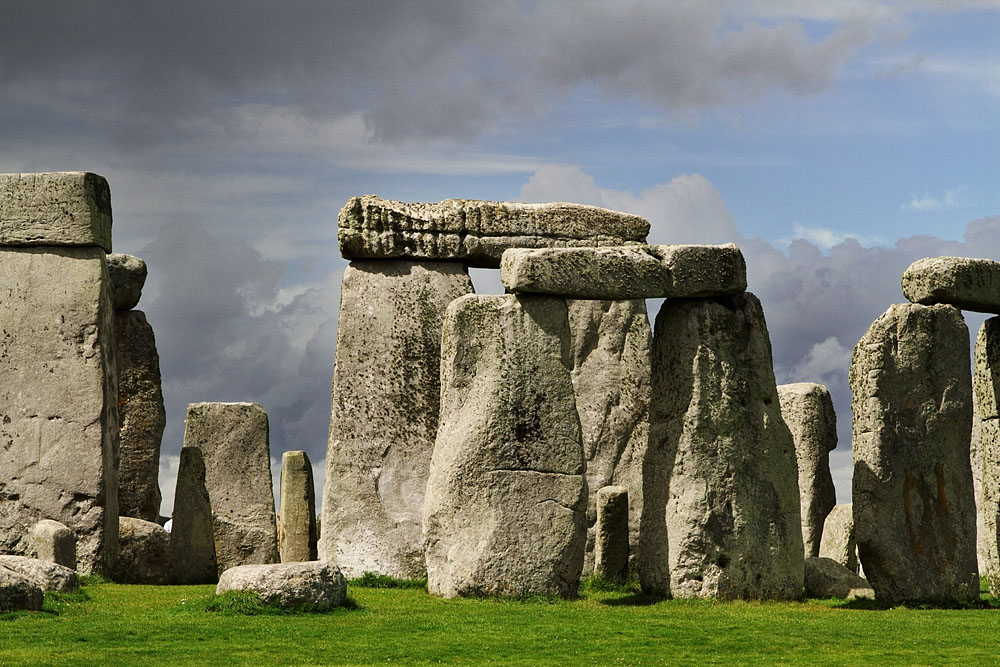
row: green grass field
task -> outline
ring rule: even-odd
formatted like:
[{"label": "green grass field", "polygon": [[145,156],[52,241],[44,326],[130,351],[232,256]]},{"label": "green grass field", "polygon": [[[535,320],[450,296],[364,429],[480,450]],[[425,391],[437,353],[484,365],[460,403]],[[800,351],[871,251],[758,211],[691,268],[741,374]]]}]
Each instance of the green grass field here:
[{"label": "green grass field", "polygon": [[789,663],[830,664],[991,664],[999,661],[1000,609],[872,609],[872,604],[812,600],[800,603],[762,603],[653,600],[627,590],[608,591],[586,590],[578,600],[440,600],[420,589],[348,587],[356,608],[320,613],[258,614],[212,611],[213,586],[160,587],[96,583],[85,586],[79,594],[49,595],[43,612],[0,615],[0,665],[181,664],[370,664],[374,663],[619,664]]}]

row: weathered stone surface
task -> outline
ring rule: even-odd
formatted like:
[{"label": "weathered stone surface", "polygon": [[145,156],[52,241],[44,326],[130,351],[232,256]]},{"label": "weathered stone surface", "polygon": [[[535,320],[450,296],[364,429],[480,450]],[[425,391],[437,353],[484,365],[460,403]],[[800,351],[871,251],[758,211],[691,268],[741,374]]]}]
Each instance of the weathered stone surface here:
[{"label": "weathered stone surface", "polygon": [[306,451],[297,450],[283,452],[280,485],[280,502],[279,549],[281,562],[312,561],[317,560],[317,530],[315,518],[315,497],[312,466]]},{"label": "weathered stone surface", "polygon": [[217,583],[219,575],[217,565],[211,502],[206,486],[206,472],[202,451],[196,447],[185,446],[181,449],[176,486],[172,527],[169,537],[170,582],[177,584],[194,584]]},{"label": "weathered stone surface", "polygon": [[985,321],[979,330],[974,353],[975,361],[974,387],[976,409],[978,419],[974,426],[979,446],[979,466],[982,476],[982,505],[983,529],[982,533],[985,567],[982,573],[986,578],[992,595],[1000,595],[1000,406],[1000,331],[1000,316]]},{"label": "weathered stone surface", "polygon": [[570,336],[564,299],[536,295],[468,296],[455,300],[448,308],[443,331],[441,354],[441,417],[424,500],[424,522],[429,592],[440,596],[554,594],[568,596],[577,592],[585,545],[587,492],[580,429],[570,375]]},{"label": "weathered stone surface", "polygon": [[76,536],[68,527],[61,523],[53,520],[43,519],[35,524],[29,532],[27,554],[42,560],[50,561],[69,568],[75,571],[77,567],[76,548]]},{"label": "weathered stone surface", "polygon": [[597,491],[606,485],[621,485],[629,490],[629,554],[635,554],[638,547],[639,521],[642,504],[642,459],[648,440],[650,353],[651,333],[644,300],[621,301],[567,300],[571,337],[573,368],[571,372],[578,414],[580,419],[589,493],[588,508],[588,540],[583,572],[593,572]]},{"label": "weathered stone surface", "polygon": [[111,238],[112,218],[110,188],[106,180],[97,174],[82,172],[52,172],[48,173],[16,173],[0,174],[0,246],[96,246],[111,253]]},{"label": "weathered stone surface", "polygon": [[157,523],[130,517],[119,517],[119,553],[115,580],[121,583],[134,584],[166,584],[170,576],[170,534]]},{"label": "weathered stone surface", "polygon": [[0,611],[26,610],[37,611],[42,608],[44,597],[42,589],[27,577],[4,567],[0,567]]},{"label": "weathered stone surface", "polygon": [[346,259],[404,259],[434,261],[459,261],[469,266],[499,268],[502,254],[508,248],[623,245],[629,242],[644,242],[649,230],[649,223],[640,217],[591,206],[565,203],[531,204],[451,199],[434,204],[412,203],[384,200],[373,195],[352,198],[340,212],[338,235],[341,253]]},{"label": "weathered stone surface", "polygon": [[597,491],[597,513],[594,558],[595,563],[594,572],[607,580],[624,581],[627,574],[629,550],[629,497],[627,488],[619,486],[606,486]]},{"label": "weathered stone surface", "polygon": [[873,323],[854,349],[849,378],[852,390],[854,467],[853,478],[853,509],[856,538],[864,571],[879,599],[889,602],[975,600],[980,596],[975,547],[975,512],[969,456],[972,405],[968,331],[958,308],[946,305],[899,304],[892,306]]},{"label": "weathered stone surface", "polygon": [[[982,456],[983,450],[982,446],[983,428],[979,414],[978,401],[974,391],[973,400],[973,425],[970,446],[970,463],[973,475],[973,486],[976,509],[977,559],[978,567],[981,577],[988,577],[986,528],[983,501],[983,478],[984,474]],[[976,382],[976,374],[978,370],[974,367],[974,390]]]},{"label": "weathered stone surface", "polygon": [[344,576],[336,565],[326,562],[314,561],[259,565],[247,565],[230,568],[221,575],[216,590],[217,596],[229,590],[257,592],[267,604],[276,604],[283,608],[292,608],[307,605],[337,607],[345,603],[347,586]]},{"label": "weathered stone surface", "polygon": [[425,574],[421,528],[422,507],[431,455],[438,426],[440,345],[442,321],[449,302],[474,290],[466,269],[457,263],[354,262],[344,271],[332,394],[332,414],[326,465],[322,526],[319,549],[320,559],[335,562],[352,579],[369,570],[401,578],[418,578]]},{"label": "weathered stone surface", "polygon": [[814,383],[795,383],[777,386],[782,416],[792,434],[796,453],[803,539],[806,558],[818,556],[825,518],[836,503],[836,493],[829,465],[829,453],[837,447],[836,415],[830,393],[824,386]]},{"label": "weathered stone surface", "polygon": [[731,243],[723,245],[658,245],[570,248],[514,248],[505,251],[501,263],[501,279],[508,291],[516,293],[548,293],[572,298],[622,300],[670,297],[675,298],[717,296],[743,293],[747,287],[745,259],[738,247]]},{"label": "weathered stone surface", "polygon": [[806,557],[805,562],[805,587],[807,596],[820,598],[829,597],[835,597],[849,600],[859,598],[875,598],[875,593],[867,581],[837,561],[829,558],[821,557]]},{"label": "weathered stone surface", "polygon": [[161,497],[158,481],[161,442],[166,420],[161,385],[158,355],[153,331],[142,311],[115,312],[115,331],[118,379],[120,432],[119,437],[119,515],[134,517],[153,522],[159,517]]},{"label": "weathered stone surface", "polygon": [[74,570],[50,561],[46,561],[26,556],[10,555],[0,555],[0,568],[6,568],[26,577],[44,591],[56,591],[63,592],[75,590],[79,585],[77,574]]},{"label": "weathered stone surface", "polygon": [[708,299],[666,300],[654,326],[649,445],[644,463],[643,510],[640,529],[639,573],[643,590],[680,597],[755,598],[795,599],[801,597],[803,581],[803,549],[794,443],[781,415],[772,366],[771,348],[763,312],[755,295]]},{"label": "weathered stone surface", "polygon": [[118,401],[114,346],[113,317],[104,251],[97,247],[85,248],[38,247],[0,249],[0,321],[4,322],[0,342],[0,552],[26,554],[28,529],[42,518],[60,521],[76,533],[78,566],[82,574],[95,572],[111,576],[117,551],[117,519]]},{"label": "weathered stone surface", "polygon": [[129,310],[135,308],[140,299],[143,286],[147,277],[147,265],[141,258],[127,254],[115,253],[108,253],[107,261],[112,291],[112,301],[115,311]]},{"label": "weathered stone surface", "polygon": [[926,305],[939,304],[950,304],[962,309],[990,313],[1000,313],[1000,262],[987,259],[975,259],[959,257],[936,257],[917,260],[908,267],[901,278],[903,295],[912,302]]},{"label": "weathered stone surface", "polygon": [[205,467],[205,482],[211,501],[217,562],[220,573],[236,565],[274,563],[280,561],[277,546],[276,523],[270,466],[268,415],[258,403],[195,403],[188,406],[185,428],[184,445],[198,448],[202,451]]},{"label": "weathered stone surface", "polygon": [[820,557],[831,559],[841,564],[854,573],[858,573],[859,565],[855,535],[852,503],[836,504],[827,515],[824,525],[819,552]]}]

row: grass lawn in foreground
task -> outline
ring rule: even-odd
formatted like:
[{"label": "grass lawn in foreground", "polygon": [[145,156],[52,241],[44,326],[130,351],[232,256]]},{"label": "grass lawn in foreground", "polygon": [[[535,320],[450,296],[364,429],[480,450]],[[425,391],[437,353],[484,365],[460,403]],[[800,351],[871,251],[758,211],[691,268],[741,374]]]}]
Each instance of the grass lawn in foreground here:
[{"label": "grass lawn in foreground", "polygon": [[349,594],[358,607],[322,613],[247,615],[205,610],[215,593],[212,586],[156,587],[102,583],[85,586],[82,594],[50,595],[44,612],[0,615],[0,665],[169,664],[346,664],[442,662],[517,664],[671,664],[738,663],[883,664],[997,663],[1000,609],[865,609],[874,605],[833,600],[792,603],[768,603],[653,600],[629,591],[602,592],[590,590],[574,601],[441,600],[419,589],[377,589],[349,585]]}]

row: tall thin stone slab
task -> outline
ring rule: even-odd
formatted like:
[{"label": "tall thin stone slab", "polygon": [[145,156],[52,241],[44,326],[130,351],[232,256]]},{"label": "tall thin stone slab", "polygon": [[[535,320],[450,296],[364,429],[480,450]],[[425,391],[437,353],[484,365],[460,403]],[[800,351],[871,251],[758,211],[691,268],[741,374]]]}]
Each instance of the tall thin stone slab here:
[{"label": "tall thin stone slab", "polygon": [[643,510],[640,529],[639,573],[643,590],[680,597],[753,598],[796,599],[802,595],[804,564],[795,450],[790,432],[781,417],[764,314],[757,298],[749,293],[731,298],[666,300],[654,326],[649,444],[644,463]]},{"label": "tall thin stone slab", "polygon": [[421,516],[430,460],[438,427],[440,342],[444,312],[451,301],[474,290],[465,267],[456,263],[393,261],[355,261],[344,271],[332,392],[332,414],[327,455],[319,559],[335,562],[349,579],[371,571],[402,578],[417,578],[425,573],[421,528]]},{"label": "tall thin stone slab", "polygon": [[979,447],[979,465],[982,476],[982,504],[984,560],[985,567],[982,573],[986,578],[992,595],[1000,595],[1000,407],[1000,324],[1000,316],[985,321],[979,330],[975,348],[975,366],[974,385],[977,420],[974,426]]},{"label": "tall thin stone slab", "polygon": [[606,486],[597,492],[597,510],[596,533],[593,572],[604,579],[614,581],[624,581],[627,574],[629,550],[629,503],[628,490],[620,486]]},{"label": "tall thin stone slab", "polygon": [[818,557],[825,518],[836,504],[836,493],[829,464],[829,453],[837,447],[836,417],[832,399],[828,390],[822,385],[807,382],[781,385],[777,388],[783,418],[792,434],[796,452],[803,538],[806,557]]},{"label": "tall thin stone slab", "polygon": [[979,412],[979,403],[976,391],[976,379],[979,372],[977,364],[974,368],[973,423],[970,446],[970,463],[973,475],[973,488],[976,507],[977,560],[979,572],[982,577],[988,577],[986,528],[983,501],[983,479],[984,475],[982,439],[984,432],[982,421]]},{"label": "tall thin stone slab", "polygon": [[206,486],[211,500],[217,561],[220,573],[236,565],[277,563],[279,559],[270,462],[267,414],[258,403],[196,403],[188,406],[183,445],[200,448],[204,457]]},{"label": "tall thin stone slab", "polygon": [[448,307],[441,345],[441,421],[431,463],[424,508],[425,549],[429,592],[440,596],[553,594],[567,596],[576,594],[583,561],[587,493],[581,437],[571,378],[570,340],[566,306],[562,298],[531,295],[469,296],[458,299]]},{"label": "tall thin stone slab", "polygon": [[907,601],[953,602],[979,599],[979,581],[976,557],[975,510],[969,452],[972,410],[969,334],[959,310],[949,305],[894,304],[874,322],[855,348],[849,376],[852,392],[854,467],[852,492],[855,533],[864,572],[879,599],[892,603]]},{"label": "tall thin stone slab", "polygon": [[211,501],[206,485],[206,470],[202,451],[196,447],[186,446],[181,449],[176,485],[172,528],[169,545],[170,581],[175,584],[200,584],[217,583],[219,574],[217,564]]},{"label": "tall thin stone slab", "polygon": [[281,562],[310,561],[317,560],[317,529],[315,517],[315,497],[312,466],[306,451],[298,450],[283,452],[280,485],[280,502],[279,549]]}]

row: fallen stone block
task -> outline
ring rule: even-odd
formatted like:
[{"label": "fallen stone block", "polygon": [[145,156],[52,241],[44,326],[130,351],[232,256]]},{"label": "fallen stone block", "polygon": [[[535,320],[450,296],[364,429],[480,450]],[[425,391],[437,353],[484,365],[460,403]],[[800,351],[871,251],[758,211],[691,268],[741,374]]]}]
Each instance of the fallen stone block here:
[{"label": "fallen stone block", "polygon": [[75,571],[77,566],[76,549],[76,536],[68,527],[61,523],[53,520],[44,519],[34,524],[29,533],[29,541],[28,554],[42,560],[53,562]]},{"label": "fallen stone block", "polygon": [[135,308],[139,301],[148,272],[146,264],[141,258],[126,254],[114,253],[108,253],[107,261],[112,291],[112,301],[115,311],[125,311]]},{"label": "fallen stone block", "polygon": [[0,612],[19,610],[40,611],[44,600],[43,590],[28,577],[13,571],[5,567],[0,567]]},{"label": "fallen stone block", "polygon": [[280,500],[279,549],[281,562],[312,561],[317,559],[317,531],[315,513],[315,497],[312,468],[308,455],[305,451],[285,451],[282,457],[280,485]]},{"label": "fallen stone block", "polygon": [[0,555],[0,567],[11,570],[26,577],[44,591],[54,591],[63,592],[75,590],[79,587],[78,577],[75,571],[69,568],[50,561],[45,561],[25,556],[11,555]]},{"label": "fallen stone block", "polygon": [[169,540],[170,582],[176,584],[196,584],[217,583],[219,575],[217,564],[211,503],[205,480],[205,466],[202,451],[196,447],[185,446],[181,449],[176,486],[172,527]]},{"label": "fallen stone block", "polygon": [[806,557],[805,562],[805,587],[807,596],[817,598],[835,597],[850,600],[860,598],[875,599],[875,592],[866,580],[833,559],[821,557]]},{"label": "fallen stone block", "polygon": [[156,585],[168,583],[170,575],[170,534],[160,524],[130,517],[119,517],[119,553],[115,581],[128,584],[147,584]]},{"label": "fallen stone block", "polygon": [[820,544],[819,557],[829,558],[841,564],[854,573],[858,573],[859,565],[855,535],[852,503],[834,505],[825,520]]},{"label": "fallen stone block", "polygon": [[112,215],[110,189],[106,179],[96,174],[84,172],[52,172],[48,173],[14,173],[0,174],[0,246],[94,246],[102,248],[105,253],[112,251]]},{"label": "fallen stone block", "polygon": [[989,313],[1000,313],[1000,262],[987,259],[976,259],[960,257],[936,257],[917,260],[908,267],[901,278],[903,295],[912,302],[925,305],[949,304],[965,310]]},{"label": "fallen stone block", "polygon": [[640,217],[591,206],[565,203],[533,204],[450,199],[434,204],[412,203],[384,200],[373,195],[351,198],[339,215],[338,236],[342,257],[352,260],[377,259],[401,259],[433,261],[457,261],[475,267],[498,268],[505,249],[563,246],[612,246],[644,241],[649,230],[649,223]]},{"label": "fallen stone block", "polygon": [[580,299],[626,300],[631,299],[704,297],[742,294],[747,287],[745,259],[738,247],[732,243],[723,245],[646,245],[593,248],[516,248],[505,251],[501,263],[501,280],[508,291],[516,293],[545,293]]},{"label": "fallen stone block", "polygon": [[217,596],[229,591],[251,591],[259,594],[265,603],[274,604],[282,608],[293,608],[305,605],[314,605],[318,607],[341,607],[346,600],[347,585],[344,576],[336,565],[326,562],[312,561],[274,564],[237,566],[226,570],[220,577],[216,590]]}]

